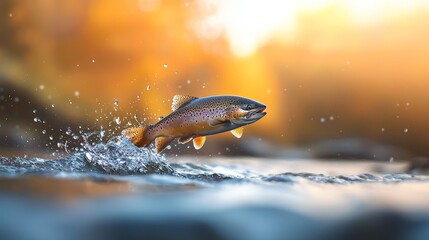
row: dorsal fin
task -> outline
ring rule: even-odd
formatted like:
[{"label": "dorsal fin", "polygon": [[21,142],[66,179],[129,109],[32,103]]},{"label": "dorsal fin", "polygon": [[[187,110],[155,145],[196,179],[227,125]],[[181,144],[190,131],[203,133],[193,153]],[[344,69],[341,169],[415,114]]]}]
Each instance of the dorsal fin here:
[{"label": "dorsal fin", "polygon": [[196,97],[185,95],[176,95],[173,97],[172,106],[172,110],[174,111],[186,105],[192,101],[193,100],[198,98]]}]

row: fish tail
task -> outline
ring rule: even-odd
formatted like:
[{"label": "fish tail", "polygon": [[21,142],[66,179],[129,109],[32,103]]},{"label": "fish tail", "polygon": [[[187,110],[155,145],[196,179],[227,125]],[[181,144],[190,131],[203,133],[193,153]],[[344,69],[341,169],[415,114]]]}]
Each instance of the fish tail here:
[{"label": "fish tail", "polygon": [[148,126],[138,127],[133,127],[125,129],[122,131],[122,135],[130,139],[131,142],[138,147],[147,147],[153,140],[153,138],[151,138],[147,137],[147,132],[151,125],[146,125]]}]

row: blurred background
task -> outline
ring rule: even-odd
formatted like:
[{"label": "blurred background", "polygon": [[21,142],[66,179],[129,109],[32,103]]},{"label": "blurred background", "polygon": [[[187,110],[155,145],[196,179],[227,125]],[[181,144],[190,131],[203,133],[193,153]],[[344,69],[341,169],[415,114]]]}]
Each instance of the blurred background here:
[{"label": "blurred background", "polygon": [[[429,86],[429,2],[421,0],[366,0],[356,1],[314,0],[292,1],[197,0],[192,1],[153,0],[111,1],[61,0],[19,1],[1,0],[0,5],[0,149],[2,155],[47,152],[64,147],[64,134],[70,129],[75,132],[105,129],[113,136],[126,126],[157,122],[159,117],[169,114],[172,97],[176,94],[201,96],[232,94],[255,99],[267,105],[268,116],[245,129],[244,138],[237,140],[227,133],[211,137],[199,154],[261,155],[275,157],[364,158],[390,161],[409,157],[429,155],[429,119],[427,90]],[[169,154],[197,153],[185,145],[169,149]]]}]

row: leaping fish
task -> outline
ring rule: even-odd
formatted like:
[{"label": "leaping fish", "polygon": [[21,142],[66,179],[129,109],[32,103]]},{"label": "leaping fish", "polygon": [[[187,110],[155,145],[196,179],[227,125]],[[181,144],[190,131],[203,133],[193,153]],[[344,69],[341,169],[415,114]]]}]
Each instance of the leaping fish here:
[{"label": "leaping fish", "polygon": [[240,138],[243,133],[243,126],[256,122],[266,115],[265,109],[266,105],[250,99],[237,96],[212,96],[200,98],[183,95],[174,95],[172,103],[172,108],[173,112],[168,115],[155,124],[141,127],[134,127],[128,128],[122,131],[123,135],[130,139],[133,144],[139,147],[148,147],[154,140],[157,153],[161,153],[175,138],[178,138],[178,142],[182,144],[192,141],[194,146],[197,150],[202,148],[206,140],[206,136],[220,133],[230,131],[235,137]]}]

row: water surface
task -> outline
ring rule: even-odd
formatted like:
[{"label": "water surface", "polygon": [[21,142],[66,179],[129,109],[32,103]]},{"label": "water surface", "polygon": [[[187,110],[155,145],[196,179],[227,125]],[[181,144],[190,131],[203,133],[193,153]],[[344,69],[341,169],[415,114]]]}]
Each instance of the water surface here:
[{"label": "water surface", "polygon": [[[427,176],[403,173],[405,164],[399,163],[387,163],[331,161],[325,162],[314,160],[279,160],[256,158],[208,158],[195,156],[177,157],[157,155],[152,149],[138,149],[127,140],[119,137],[104,143],[89,144],[83,149],[56,159],[8,157],[0,157],[0,189],[2,194],[0,208],[3,215],[0,226],[6,236],[24,236],[20,239],[65,239],[62,231],[69,231],[72,239],[93,234],[94,238],[133,237],[191,239],[282,239],[286,237],[306,239],[339,239],[346,237],[367,236],[366,231],[381,237],[398,236],[399,232],[412,239],[427,239],[429,223],[429,180]],[[26,231],[21,231],[18,226],[25,227]],[[14,225],[12,221],[17,221],[20,225]]]}]

